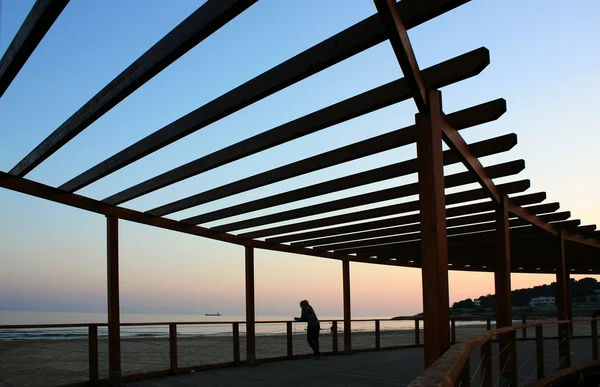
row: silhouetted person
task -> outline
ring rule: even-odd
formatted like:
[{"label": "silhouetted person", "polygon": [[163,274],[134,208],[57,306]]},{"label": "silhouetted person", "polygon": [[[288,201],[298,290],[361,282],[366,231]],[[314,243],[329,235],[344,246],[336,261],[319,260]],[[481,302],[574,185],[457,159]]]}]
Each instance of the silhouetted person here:
[{"label": "silhouetted person", "polygon": [[320,330],[320,324],[317,316],[313,309],[310,305],[307,300],[300,301],[301,313],[301,317],[296,319],[296,321],[302,321],[307,322],[307,341],[314,353],[313,355],[314,359],[320,359],[319,343],[318,341]]}]

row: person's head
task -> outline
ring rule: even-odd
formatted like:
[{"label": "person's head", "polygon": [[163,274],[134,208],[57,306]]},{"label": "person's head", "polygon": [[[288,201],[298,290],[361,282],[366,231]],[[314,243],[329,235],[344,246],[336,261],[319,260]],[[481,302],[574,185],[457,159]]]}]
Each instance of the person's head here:
[{"label": "person's head", "polygon": [[306,300],[302,300],[300,303],[300,307],[306,307],[310,306],[308,301]]}]

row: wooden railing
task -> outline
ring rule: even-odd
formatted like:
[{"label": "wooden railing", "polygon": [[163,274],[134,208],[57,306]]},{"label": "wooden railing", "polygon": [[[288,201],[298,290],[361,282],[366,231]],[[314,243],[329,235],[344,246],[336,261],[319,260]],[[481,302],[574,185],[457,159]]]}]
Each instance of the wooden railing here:
[{"label": "wooden railing", "polygon": [[[414,380],[409,386],[415,387],[430,386],[448,387],[453,386],[469,387],[475,376],[471,371],[471,355],[479,348],[481,352],[479,368],[481,376],[481,386],[490,387],[499,384],[493,382],[493,368],[492,345],[495,337],[503,337],[507,352],[502,356],[497,356],[499,362],[498,367],[499,377],[505,379],[507,385],[518,386],[519,382],[517,371],[517,332],[522,329],[522,339],[527,340],[526,329],[535,329],[536,376],[537,380],[527,385],[536,386],[543,386],[554,383],[576,372],[580,372],[587,368],[600,365],[598,358],[598,332],[596,319],[589,320],[551,321],[520,325],[491,330],[484,335],[454,345],[439,359],[424,371],[423,375]],[[592,359],[573,366],[571,362],[571,354],[570,342],[573,337],[573,325],[589,323],[591,330],[590,336],[577,336],[581,338],[589,338],[592,351]],[[543,326],[557,325],[559,333],[558,348],[560,367],[558,371],[545,376],[544,353],[544,340],[550,337],[544,337]]]},{"label": "wooden railing", "polygon": [[[149,372],[122,375],[122,381],[146,379],[151,377],[232,366],[247,363],[242,357],[240,341],[241,334],[240,327],[245,325],[245,321],[214,321],[190,322],[175,322],[125,323],[120,324],[122,330],[133,327],[155,326],[168,327],[168,349],[169,355],[167,368]],[[365,348],[353,348],[347,351],[341,347],[345,341],[338,338],[340,324],[344,320],[320,320],[323,325],[331,324],[331,335],[325,334],[321,337],[321,344],[329,339],[331,350],[323,352],[324,355],[407,348],[422,345],[421,331],[423,328],[422,319],[411,317],[403,317],[392,319],[353,319],[352,323],[359,323],[373,322],[373,330],[368,332],[374,335],[372,344]],[[215,364],[199,364],[192,366],[182,366],[179,358],[178,343],[178,328],[190,325],[229,325],[231,329],[231,361],[220,362]],[[17,329],[88,328],[88,380],[84,383],[94,385],[101,381],[105,380],[99,372],[99,335],[98,328],[105,328],[108,324],[46,324],[42,325],[0,325],[0,330]],[[484,345],[500,332],[513,332],[514,340],[517,340],[517,330],[522,330],[521,339],[530,340],[527,336],[527,328],[532,328],[544,325],[556,324],[556,322],[546,322],[535,324],[531,324],[500,330],[490,331],[492,324],[491,318],[483,318],[476,316],[452,317],[450,326],[452,342],[457,342],[457,322],[462,321],[481,322],[489,332],[484,336],[454,346],[451,353],[456,353],[461,347],[464,353],[468,353],[478,346]],[[285,332],[279,335],[285,338],[285,356],[263,357],[252,356],[259,363],[306,357],[311,355],[298,353],[294,350],[294,321],[281,320],[279,321],[257,321],[255,325],[274,324],[280,324],[285,327]],[[387,332],[406,332],[406,329],[382,329],[382,323],[390,325],[399,321],[414,321],[414,339],[399,345],[382,345],[382,336]],[[591,336],[598,337],[594,319],[592,328],[595,333]],[[459,355],[459,361],[466,361],[467,354]],[[597,359],[597,342],[594,347],[595,359]],[[447,371],[452,375],[459,372],[454,369]],[[257,338],[245,337],[246,340],[254,340]],[[526,322],[527,318],[523,317],[521,322]],[[460,365],[464,367],[464,362]]]}]

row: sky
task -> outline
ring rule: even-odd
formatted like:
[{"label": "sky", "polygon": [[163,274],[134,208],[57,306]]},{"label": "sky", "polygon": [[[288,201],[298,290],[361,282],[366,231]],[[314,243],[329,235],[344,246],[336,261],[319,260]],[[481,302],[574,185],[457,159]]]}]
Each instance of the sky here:
[{"label": "sky", "polygon": [[[490,1],[474,0],[408,32],[421,69],[483,46],[490,50],[491,64],[479,76],[442,89],[444,112],[449,113],[498,98],[507,99],[508,112],[496,122],[461,131],[468,143],[515,132],[520,143],[509,153],[481,159],[484,165],[524,158],[527,168],[517,177],[531,180],[530,192],[546,191],[548,203],[557,201],[585,224],[600,222],[600,180],[596,178],[600,138],[595,113],[600,77],[597,71],[600,3],[594,0],[580,0],[566,8],[562,2],[526,0]],[[372,1],[310,0],[301,2],[261,0],[192,50],[106,114],[27,176],[31,179],[56,187],[165,125],[304,50],[375,13]],[[5,173],[111,80],[204,2],[200,1],[87,0],[70,2],[0,101],[0,169]],[[106,261],[105,217],[1,189],[0,194],[0,310],[100,312],[106,310]],[[244,253],[241,247],[121,221],[120,229],[121,301],[123,313],[155,313],[188,314],[214,312],[238,316],[244,313]],[[99,200],[156,175],[281,124],[403,76],[388,42],[384,42],[213,124],[79,191]],[[143,211],[257,173],[412,124],[416,107],[410,100],[315,133],[125,203],[125,207]],[[342,315],[342,274],[340,261],[256,250],[256,315],[283,316],[297,314],[298,300],[309,299],[321,315]],[[353,263],[351,269],[353,316],[409,315],[422,311],[420,270]],[[233,196],[168,216],[179,220],[211,210],[414,157],[414,145],[385,152]],[[492,273],[450,272],[450,302],[494,292]],[[0,7],[0,51],[5,51],[34,2],[30,0],[4,0]],[[253,216],[416,181],[412,175],[249,214]],[[512,274],[513,289],[554,281],[552,275]],[[451,173],[463,170],[460,165],[446,168]],[[416,199],[412,196],[383,204]]]}]

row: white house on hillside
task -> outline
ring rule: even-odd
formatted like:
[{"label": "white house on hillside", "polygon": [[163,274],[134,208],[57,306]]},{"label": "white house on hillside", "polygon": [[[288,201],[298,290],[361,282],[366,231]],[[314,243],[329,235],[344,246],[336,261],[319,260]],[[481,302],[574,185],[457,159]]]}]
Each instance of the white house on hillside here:
[{"label": "white house on hillside", "polygon": [[556,308],[556,306],[555,297],[539,297],[535,298],[532,298],[529,303],[529,306],[533,308]]}]

